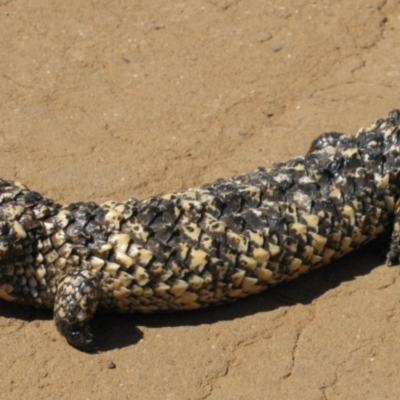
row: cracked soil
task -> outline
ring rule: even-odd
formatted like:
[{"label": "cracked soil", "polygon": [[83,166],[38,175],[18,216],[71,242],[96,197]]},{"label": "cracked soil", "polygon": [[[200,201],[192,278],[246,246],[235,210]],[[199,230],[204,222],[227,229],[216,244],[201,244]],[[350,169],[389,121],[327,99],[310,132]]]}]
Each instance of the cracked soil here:
[{"label": "cracked soil", "polygon": [[[306,152],[313,138],[325,131],[354,132],[400,106],[400,1],[390,0],[307,0],[194,0],[162,2],[156,0],[64,2],[37,0],[0,0],[0,165],[2,178],[17,180],[59,202],[137,198],[179,190],[251,170]],[[99,315],[92,325],[104,351],[91,356],[70,348],[57,332],[49,313],[0,302],[1,399],[268,399],[398,399],[400,359],[400,269],[384,267],[378,248],[370,247],[310,275],[231,305],[188,313],[165,315]]]}]

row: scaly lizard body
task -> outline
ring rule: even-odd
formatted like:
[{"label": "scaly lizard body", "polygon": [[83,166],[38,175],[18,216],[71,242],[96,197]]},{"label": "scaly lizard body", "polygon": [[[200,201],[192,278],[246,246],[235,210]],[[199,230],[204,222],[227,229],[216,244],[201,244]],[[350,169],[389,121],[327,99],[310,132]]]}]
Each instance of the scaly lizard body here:
[{"label": "scaly lizard body", "polygon": [[277,164],[269,170],[259,169],[252,173],[225,180],[219,180],[203,187],[141,201],[131,199],[121,203],[111,201],[101,205],[93,203],[76,203],[62,206],[15,182],[0,180],[0,297],[7,300],[53,309],[57,328],[72,345],[88,351],[96,350],[96,346],[87,324],[98,308],[108,311],[129,312],[148,312],[191,309],[233,301],[309,272],[344,255],[388,230],[393,230],[387,263],[398,262],[400,251],[400,110],[393,110],[386,120],[379,120],[369,128],[360,130],[356,136],[333,133],[323,134],[314,141],[308,154]]}]

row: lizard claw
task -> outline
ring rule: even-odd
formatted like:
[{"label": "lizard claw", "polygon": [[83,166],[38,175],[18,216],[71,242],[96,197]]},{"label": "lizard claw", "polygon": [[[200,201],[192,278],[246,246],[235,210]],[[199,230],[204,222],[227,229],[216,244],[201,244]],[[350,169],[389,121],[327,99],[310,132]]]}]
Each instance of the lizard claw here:
[{"label": "lizard claw", "polygon": [[62,332],[66,338],[69,344],[76,348],[77,348],[86,352],[92,353],[97,352],[99,348],[93,336],[85,326],[84,328],[80,328],[72,330],[64,331]]}]

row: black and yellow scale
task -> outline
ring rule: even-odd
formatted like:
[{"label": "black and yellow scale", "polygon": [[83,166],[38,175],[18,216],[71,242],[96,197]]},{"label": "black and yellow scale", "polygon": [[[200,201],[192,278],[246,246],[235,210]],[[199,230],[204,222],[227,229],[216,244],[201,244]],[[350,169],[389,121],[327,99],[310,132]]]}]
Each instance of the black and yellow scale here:
[{"label": "black and yellow scale", "polygon": [[393,110],[387,118],[379,120],[368,129],[362,129],[354,136],[332,132],[323,134],[315,140],[306,156],[293,158],[268,170],[262,169],[227,180],[220,180],[202,187],[140,201],[130,199],[123,203],[110,201],[101,205],[81,202],[62,206],[16,182],[0,180],[0,298],[24,304],[53,309],[57,327],[70,344],[87,351],[96,350],[97,346],[88,328],[88,322],[97,309],[122,312],[150,312],[193,309],[232,301],[261,291],[309,272],[342,256],[386,231],[393,230],[387,263],[398,263],[400,251],[400,110]]}]

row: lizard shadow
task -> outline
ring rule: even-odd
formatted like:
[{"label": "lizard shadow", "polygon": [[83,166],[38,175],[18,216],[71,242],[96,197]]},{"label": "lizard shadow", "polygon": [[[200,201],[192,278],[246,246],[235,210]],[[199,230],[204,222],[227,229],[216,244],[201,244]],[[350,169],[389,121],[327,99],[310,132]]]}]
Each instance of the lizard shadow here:
[{"label": "lizard shadow", "polygon": [[[152,328],[186,326],[194,326],[232,320],[263,312],[267,312],[283,307],[293,306],[297,304],[308,304],[328,291],[339,286],[344,282],[351,281],[360,276],[367,275],[373,269],[383,263],[382,256],[378,254],[388,247],[384,240],[380,239],[310,274],[305,275],[293,281],[277,286],[257,295],[247,297],[236,302],[219,306],[190,311],[150,314],[133,314],[101,313],[96,315],[91,322],[91,327],[102,351],[108,351],[133,345],[140,341],[144,335],[137,325]],[[7,318],[14,318],[26,321],[41,320],[52,320],[52,312],[48,310],[37,309],[0,300],[0,316]]]}]

